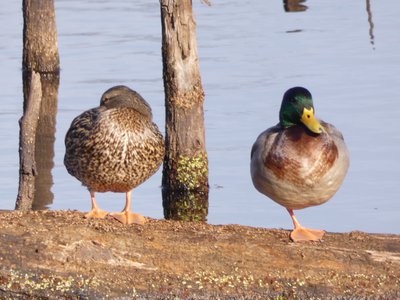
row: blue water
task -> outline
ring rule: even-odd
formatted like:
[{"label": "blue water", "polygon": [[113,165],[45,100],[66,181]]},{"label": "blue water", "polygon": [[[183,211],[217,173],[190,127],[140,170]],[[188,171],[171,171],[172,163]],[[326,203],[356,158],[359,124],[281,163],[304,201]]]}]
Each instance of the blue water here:
[{"label": "blue water", "polygon": [[[396,0],[370,1],[370,15],[372,23],[368,22],[367,1],[309,1],[302,3],[309,8],[302,12],[285,12],[281,1],[265,1],[213,0],[211,8],[195,0],[194,7],[197,24],[198,47],[203,86],[206,94],[205,111],[206,135],[210,169],[209,223],[216,224],[232,223],[272,228],[291,228],[291,221],[286,210],[253,189],[249,173],[249,153],[253,142],[261,131],[276,124],[282,95],[289,87],[300,85],[307,87],[313,94],[317,117],[334,124],[342,131],[351,154],[351,165],[343,186],[331,201],[323,205],[297,212],[298,219],[306,226],[337,232],[356,231],[400,233],[400,144],[399,107],[400,25],[400,3]],[[164,99],[162,77],[160,9],[158,1],[111,1],[55,0],[61,68],[59,93],[52,191],[55,197],[49,209],[74,209],[86,211],[90,208],[89,194],[76,179],[68,175],[62,163],[64,152],[64,135],[74,117],[84,110],[98,105],[101,94],[112,85],[125,84],[138,91],[152,105],[155,122],[164,130]],[[22,15],[19,1],[10,1],[0,9],[1,110],[0,116],[0,209],[13,209],[18,186],[18,120],[22,113],[21,59],[22,55]],[[148,217],[163,218],[159,172],[133,192],[133,209]],[[124,194],[98,194],[99,206],[111,211],[120,210],[124,207]]]}]

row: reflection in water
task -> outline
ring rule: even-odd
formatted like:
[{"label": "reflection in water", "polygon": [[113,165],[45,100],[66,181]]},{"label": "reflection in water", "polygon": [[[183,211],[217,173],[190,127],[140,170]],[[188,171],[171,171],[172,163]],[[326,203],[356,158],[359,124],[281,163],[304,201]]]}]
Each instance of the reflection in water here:
[{"label": "reflection in water", "polygon": [[372,20],[372,13],[370,4],[370,0],[366,0],[366,8],[368,16],[369,30],[370,42],[373,47],[374,51],[375,50],[374,43],[374,35],[373,31],[374,27],[374,24]]},{"label": "reflection in water", "polygon": [[306,1],[307,0],[283,0],[285,13],[286,12],[299,12],[304,11],[308,9],[308,6],[300,3],[302,3]]},{"label": "reflection in water", "polygon": [[189,221],[201,221],[205,222],[207,220],[208,210],[208,190],[204,192],[189,191],[177,192],[171,192],[166,190],[168,189],[163,188],[162,193],[164,213],[164,217],[167,219]]},{"label": "reflection in water", "polygon": [[[56,123],[57,104],[59,80],[59,72],[54,73],[41,73],[42,93],[42,98],[40,116],[36,133],[36,142],[35,155],[37,175],[35,178],[35,193],[32,208],[33,210],[45,209],[48,205],[52,204],[54,196],[51,190],[53,183],[51,171],[54,165],[54,150]],[[27,85],[24,74],[24,92],[26,91]]]},{"label": "reflection in water", "polygon": [[289,30],[285,32],[287,33],[296,33],[304,31],[301,29],[293,29],[295,30]]}]

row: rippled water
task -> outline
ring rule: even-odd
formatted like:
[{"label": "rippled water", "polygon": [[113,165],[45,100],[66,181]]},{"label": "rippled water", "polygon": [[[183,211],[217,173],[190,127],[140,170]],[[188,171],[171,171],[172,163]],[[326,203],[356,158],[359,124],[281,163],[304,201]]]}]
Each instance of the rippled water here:
[{"label": "rippled water", "polygon": [[[210,203],[208,221],[213,224],[232,223],[275,228],[291,228],[291,220],[284,209],[259,193],[253,188],[249,174],[249,151],[259,132],[277,123],[281,98],[287,88],[297,85],[308,87],[313,95],[317,116],[336,125],[344,134],[351,156],[351,167],[342,187],[332,200],[321,206],[296,212],[303,225],[339,232],[354,230],[400,233],[400,134],[398,121],[400,117],[399,97],[400,35],[399,4],[397,0],[363,1],[311,1],[303,2],[307,9],[301,12],[285,12],[282,1],[240,0],[213,0],[211,8],[194,0],[202,80],[206,96],[205,108],[207,145],[210,163]],[[90,208],[89,194],[75,179],[67,174],[62,162],[64,150],[63,139],[72,119],[83,110],[96,106],[102,93],[112,85],[125,84],[140,92],[152,106],[156,121],[162,129],[164,125],[164,99],[162,79],[160,17],[158,1],[88,1],[55,0],[56,9],[61,67],[53,178],[51,209],[76,209],[85,211]],[[0,9],[1,108],[0,115],[0,209],[13,209],[18,185],[18,121],[22,112],[21,58],[22,54],[22,15],[19,1],[10,1]],[[161,172],[154,176],[133,192],[134,209],[143,214],[155,218],[163,218],[160,186]],[[113,211],[122,209],[125,195],[108,193],[99,195],[98,200],[102,208]]]}]

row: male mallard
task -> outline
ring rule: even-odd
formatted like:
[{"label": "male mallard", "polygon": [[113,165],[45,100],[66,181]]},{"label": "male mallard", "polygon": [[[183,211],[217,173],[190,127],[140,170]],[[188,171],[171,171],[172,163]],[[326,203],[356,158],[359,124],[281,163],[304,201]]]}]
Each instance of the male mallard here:
[{"label": "male mallard", "polygon": [[263,132],[258,137],[251,150],[251,174],[253,183],[257,190],[288,209],[294,225],[294,231],[289,235],[293,241],[312,240],[320,240],[323,236],[325,231],[303,228],[293,215],[293,210],[322,204],[331,198],[339,188],[346,174],[349,164],[349,155],[341,133],[333,125],[317,120],[314,116],[314,110],[312,96],[307,89],[300,87],[295,87],[288,90],[284,95],[280,110],[279,123]]},{"label": "male mallard", "polygon": [[145,220],[141,215],[130,212],[131,190],[143,182],[156,172],[161,164],[164,152],[163,138],[156,124],[152,123],[152,113],[149,104],[136,92],[125,86],[115,86],[106,91],[101,97],[100,106],[86,111],[74,119],[66,135],[65,140],[66,151],[64,159],[64,163],[69,173],[75,177],[87,187],[91,195],[92,207],[91,211],[84,216],[88,218],[104,218],[108,213],[98,208],[95,199],[94,192],[121,192],[126,193],[126,205],[122,212],[110,214],[121,222],[127,224],[135,223],[143,224]]}]

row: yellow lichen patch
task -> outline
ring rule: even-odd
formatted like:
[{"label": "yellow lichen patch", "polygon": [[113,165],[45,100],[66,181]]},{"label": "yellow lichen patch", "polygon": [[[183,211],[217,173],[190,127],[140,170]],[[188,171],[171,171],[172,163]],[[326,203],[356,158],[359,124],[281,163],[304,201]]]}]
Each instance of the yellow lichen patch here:
[{"label": "yellow lichen patch", "polygon": [[10,270],[7,275],[9,276],[3,277],[2,283],[4,290],[11,291],[16,290],[20,292],[25,291],[29,294],[33,292],[43,291],[47,292],[58,292],[62,293],[69,292],[72,290],[88,290],[97,288],[99,284],[96,279],[85,278],[81,275],[74,277],[71,276],[63,277],[50,274],[36,274],[28,272],[22,272],[14,270]]},{"label": "yellow lichen patch", "polygon": [[179,220],[190,221],[205,221],[208,213],[208,208],[207,195],[203,195],[202,193],[189,192],[179,196],[179,201],[176,201],[176,213]]},{"label": "yellow lichen patch", "polygon": [[206,152],[192,157],[181,155],[179,158],[177,164],[177,179],[180,184],[187,190],[195,190],[203,187],[204,183],[207,179],[208,171],[208,161]]}]

